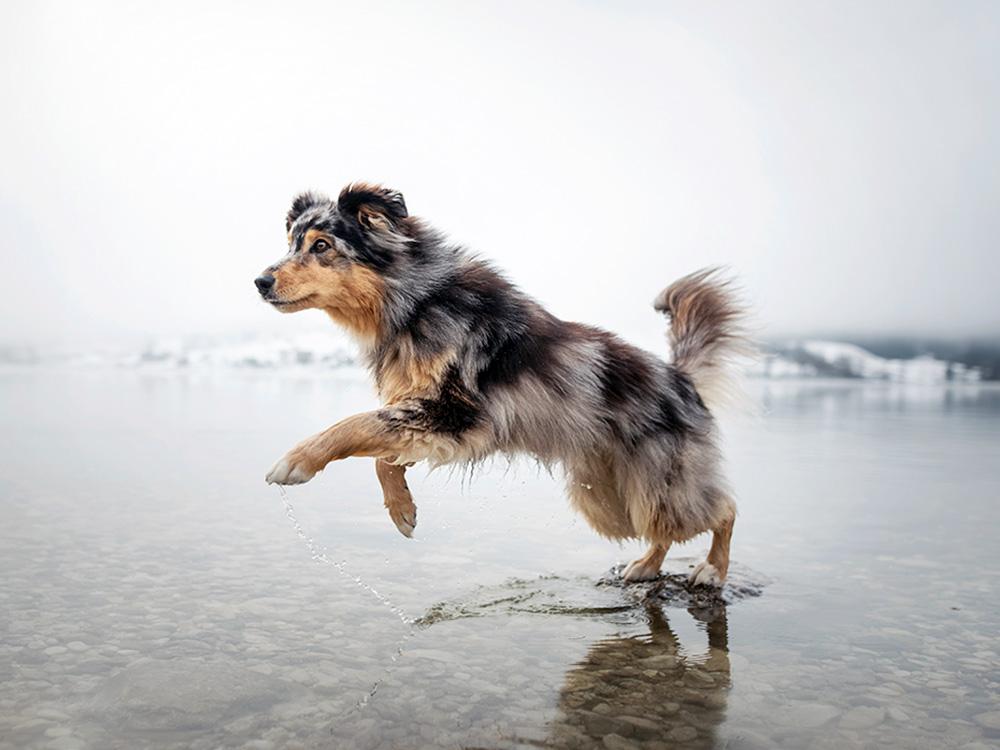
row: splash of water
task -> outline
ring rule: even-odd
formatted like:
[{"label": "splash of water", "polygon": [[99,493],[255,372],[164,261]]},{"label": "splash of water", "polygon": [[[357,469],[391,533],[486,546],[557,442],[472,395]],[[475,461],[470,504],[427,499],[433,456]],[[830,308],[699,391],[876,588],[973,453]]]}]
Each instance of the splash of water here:
[{"label": "splash of water", "polygon": [[300,538],[307,548],[313,561],[331,566],[343,577],[351,581],[374,598],[397,618],[408,630],[396,644],[382,676],[378,678],[348,713],[352,713],[365,707],[391,672],[403,653],[405,645],[419,630],[428,626],[419,619],[409,617],[402,608],[396,605],[387,597],[357,575],[350,572],[344,561],[332,559],[325,548],[318,545],[313,538],[307,535],[297,518],[294,507],[288,497],[284,486],[277,485],[286,515],[296,535]]}]

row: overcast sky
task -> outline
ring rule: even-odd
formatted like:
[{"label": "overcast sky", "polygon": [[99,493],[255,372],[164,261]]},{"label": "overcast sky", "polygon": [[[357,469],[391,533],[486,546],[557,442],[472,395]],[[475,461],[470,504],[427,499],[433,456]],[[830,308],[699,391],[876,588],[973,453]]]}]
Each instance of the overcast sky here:
[{"label": "overcast sky", "polygon": [[658,341],[664,327],[648,303],[674,277],[707,264],[729,263],[742,280],[766,335],[829,332],[903,332],[968,335],[1000,332],[1000,2],[505,3],[50,3],[5,1],[0,12],[0,213],[4,276],[0,307],[0,339],[70,346],[112,345],[175,334],[302,330],[327,325],[318,312],[282,317],[258,301],[251,279],[286,251],[283,217],[293,193],[310,187],[336,193],[348,180],[376,180],[401,190],[413,212],[495,261],[558,315],[604,325],[643,343]]}]

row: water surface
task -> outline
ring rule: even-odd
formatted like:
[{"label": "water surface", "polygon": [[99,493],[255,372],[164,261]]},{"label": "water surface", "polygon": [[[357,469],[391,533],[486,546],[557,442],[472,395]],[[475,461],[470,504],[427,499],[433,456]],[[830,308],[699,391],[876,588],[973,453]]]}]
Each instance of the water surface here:
[{"label": "water surface", "polygon": [[569,511],[558,480],[529,465],[483,467],[471,477],[412,468],[409,477],[420,513],[415,540],[400,537],[385,513],[371,461],[357,459],[331,466],[310,484],[287,491],[302,529],[336,566],[315,562],[288,520],[277,489],[262,483],[269,464],[297,440],[375,402],[366,383],[348,375],[228,372],[164,374],[52,368],[0,373],[3,456],[0,485],[0,748],[339,748],[510,747],[707,748],[995,747],[1000,740],[996,527],[1000,489],[1000,390],[985,386],[946,388],[836,382],[776,383],[753,386],[766,412],[761,419],[727,422],[727,458],[740,505],[733,546],[733,583],[719,600],[692,597],[677,581],[708,550],[708,536],[670,551],[666,578],[654,584],[623,587],[614,578],[615,566],[642,553],[641,545],[602,541]]}]

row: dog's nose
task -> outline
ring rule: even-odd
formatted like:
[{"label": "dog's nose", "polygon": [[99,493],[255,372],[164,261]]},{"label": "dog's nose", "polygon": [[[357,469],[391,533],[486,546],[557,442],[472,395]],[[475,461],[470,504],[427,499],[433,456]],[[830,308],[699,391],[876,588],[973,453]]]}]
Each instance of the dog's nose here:
[{"label": "dog's nose", "polygon": [[273,287],[275,283],[275,279],[273,275],[269,274],[265,274],[255,279],[255,284],[261,295],[266,295]]}]

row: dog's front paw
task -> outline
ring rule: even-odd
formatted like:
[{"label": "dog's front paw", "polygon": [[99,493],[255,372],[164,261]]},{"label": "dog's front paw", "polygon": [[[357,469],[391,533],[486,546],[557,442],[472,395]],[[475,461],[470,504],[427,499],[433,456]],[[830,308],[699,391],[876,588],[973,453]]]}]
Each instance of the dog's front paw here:
[{"label": "dog's front paw", "polygon": [[688,579],[689,585],[696,586],[702,585],[717,588],[721,588],[724,582],[724,578],[719,573],[715,566],[707,561],[703,561],[693,570]]},{"label": "dog's front paw", "polygon": [[303,452],[297,449],[293,449],[275,463],[266,476],[266,482],[269,484],[288,485],[305,483],[314,477],[317,472]]}]

